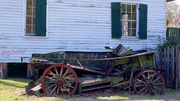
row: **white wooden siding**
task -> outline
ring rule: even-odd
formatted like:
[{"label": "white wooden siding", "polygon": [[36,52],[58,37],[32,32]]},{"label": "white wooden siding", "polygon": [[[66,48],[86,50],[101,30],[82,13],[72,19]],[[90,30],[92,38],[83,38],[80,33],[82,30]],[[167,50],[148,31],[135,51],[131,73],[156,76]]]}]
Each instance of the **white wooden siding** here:
[{"label": "white wooden siding", "polygon": [[[130,46],[134,50],[147,49],[151,48],[155,48],[158,41],[158,36],[165,37],[166,29],[166,0],[104,0],[48,0],[47,15],[47,37],[24,37],[25,31],[24,32],[25,26],[25,0],[1,0],[0,3],[0,38],[0,62],[20,62],[20,57],[31,57],[32,53],[44,53],[58,51],[106,51],[103,46],[114,46],[120,43],[127,47]],[[117,39],[111,39],[111,2],[120,2],[137,3],[148,4],[148,36],[147,40],[140,40],[137,38],[129,39],[125,38]]]}]

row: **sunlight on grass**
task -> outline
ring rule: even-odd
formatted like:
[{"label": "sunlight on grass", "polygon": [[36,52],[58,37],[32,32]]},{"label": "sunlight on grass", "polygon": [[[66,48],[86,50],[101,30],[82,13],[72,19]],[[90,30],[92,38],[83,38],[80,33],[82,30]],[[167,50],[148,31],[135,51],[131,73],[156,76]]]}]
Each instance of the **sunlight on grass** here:
[{"label": "sunlight on grass", "polygon": [[125,99],[130,99],[128,97],[118,96],[112,96],[108,97],[98,97],[98,99],[99,99],[106,100],[104,99],[108,100],[112,100]]},{"label": "sunlight on grass", "polygon": [[149,95],[144,96],[140,95],[133,95],[129,94],[125,91],[118,90],[120,88],[114,88],[119,91],[112,92],[109,90],[98,90],[90,92],[83,93],[80,95],[75,94],[72,96],[64,94],[60,95],[56,97],[47,97],[43,95],[43,94],[38,97],[39,96],[27,95],[26,96],[25,89],[25,88],[31,80],[27,79],[15,78],[9,78],[7,79],[0,79],[0,101],[75,101],[93,101],[112,100],[118,101],[121,100],[156,100],[160,101],[167,100],[180,100],[180,92],[179,90],[177,91],[169,89],[166,89],[163,95],[157,95],[153,96]]}]

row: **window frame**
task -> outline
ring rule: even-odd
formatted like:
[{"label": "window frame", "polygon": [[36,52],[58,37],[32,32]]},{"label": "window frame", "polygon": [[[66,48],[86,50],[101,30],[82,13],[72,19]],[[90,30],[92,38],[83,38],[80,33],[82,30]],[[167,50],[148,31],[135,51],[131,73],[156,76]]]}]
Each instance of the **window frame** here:
[{"label": "window frame", "polygon": [[[136,5],[136,36],[123,36],[123,32],[122,28],[120,29],[122,30],[121,35],[121,39],[138,39],[139,37],[139,33],[138,35],[139,29],[139,3],[131,3],[125,2],[121,2],[121,6],[122,4],[131,5]],[[122,17],[121,19],[121,24],[122,22]],[[121,27],[124,27],[122,25],[121,25]],[[121,7],[122,9],[122,6]],[[122,12],[121,13],[122,15]]]},{"label": "window frame", "polygon": [[22,37],[25,38],[44,38],[42,39],[46,38],[44,39],[48,38],[48,25],[49,25],[48,21],[49,15],[48,17],[49,5],[49,0],[46,0],[46,31],[45,36],[35,36],[37,35],[33,36],[27,35],[26,30],[26,18],[27,8],[26,10],[27,6],[27,0],[22,0],[24,1],[23,4],[23,9],[24,7],[23,13],[24,11],[23,16],[23,32]]}]

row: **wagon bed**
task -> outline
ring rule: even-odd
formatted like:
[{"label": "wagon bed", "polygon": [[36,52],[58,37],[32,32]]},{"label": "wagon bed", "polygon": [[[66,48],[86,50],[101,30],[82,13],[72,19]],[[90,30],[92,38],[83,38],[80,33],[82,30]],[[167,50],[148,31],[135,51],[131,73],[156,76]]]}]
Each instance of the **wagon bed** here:
[{"label": "wagon bed", "polygon": [[[66,92],[71,95],[75,93],[75,92],[79,94],[82,92],[87,91],[104,88],[112,88],[118,86],[129,89],[129,92],[133,92],[137,94],[146,93],[154,94],[159,93],[157,94],[162,94],[165,86],[163,77],[159,72],[155,70],[154,55],[155,51],[145,52],[146,51],[138,52],[133,52],[129,49],[124,48],[120,51],[117,50],[118,49],[120,50],[122,48],[116,48],[116,50],[114,49],[113,52],[56,52],[45,54],[33,54],[33,58],[30,62],[32,67],[35,70],[43,69],[44,71],[41,78],[41,84],[43,91],[47,94],[52,94],[56,93],[57,94]],[[156,91],[155,87],[161,88]],[[133,90],[131,89],[133,86]]]}]

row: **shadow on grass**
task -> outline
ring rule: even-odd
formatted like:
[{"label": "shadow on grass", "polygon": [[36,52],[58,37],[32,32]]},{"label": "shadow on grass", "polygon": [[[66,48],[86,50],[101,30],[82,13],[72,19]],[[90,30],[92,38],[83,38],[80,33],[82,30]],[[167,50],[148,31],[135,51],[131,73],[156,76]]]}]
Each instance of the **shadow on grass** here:
[{"label": "shadow on grass", "polygon": [[[29,83],[31,80],[28,79],[21,79],[21,78],[8,78],[8,79],[2,79],[2,80],[0,80],[0,83],[7,86],[13,86],[13,87],[23,88],[24,86],[21,85],[21,83]],[[11,82],[11,81],[15,81],[15,82]],[[20,84],[18,85],[19,82]],[[17,83],[16,82],[17,82]]]},{"label": "shadow on grass", "polygon": [[[49,97],[54,97],[58,100],[66,100],[81,101],[87,101],[85,100],[90,101],[88,100],[97,101],[102,101],[100,100],[106,101],[110,101],[114,100],[112,101],[127,100],[154,100],[154,99],[158,100],[162,100],[162,98],[159,98],[155,96],[147,95],[146,96],[136,95],[128,94],[128,91],[119,89],[114,89],[116,90],[112,91],[109,89],[100,89],[102,90],[97,90],[93,91],[83,92],[81,95],[75,94],[72,96],[71,96],[67,94],[62,94],[54,96],[48,96]],[[39,96],[42,97],[48,97],[44,95],[43,95]]]},{"label": "shadow on grass", "polygon": [[17,82],[29,83],[31,80],[32,79],[19,78],[9,78],[6,80],[11,80]]}]

